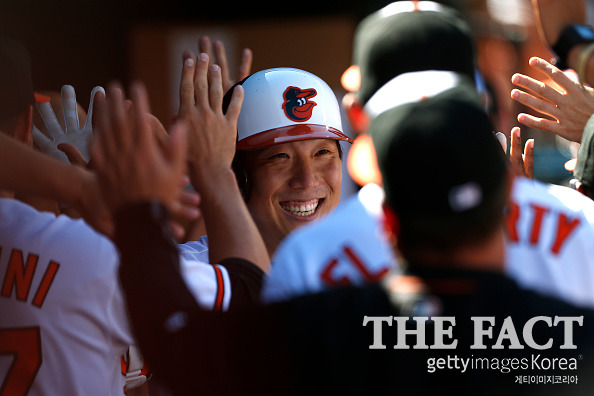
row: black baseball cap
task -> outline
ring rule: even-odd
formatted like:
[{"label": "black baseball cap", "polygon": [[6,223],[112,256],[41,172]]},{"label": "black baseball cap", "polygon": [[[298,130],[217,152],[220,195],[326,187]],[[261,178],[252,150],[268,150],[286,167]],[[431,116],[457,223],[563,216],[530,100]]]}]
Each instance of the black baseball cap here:
[{"label": "black baseball cap", "polygon": [[21,112],[29,105],[33,105],[35,102],[31,72],[31,63],[28,50],[18,42],[6,37],[0,37],[0,119],[4,119],[8,117],[16,115]]},{"label": "black baseball cap", "polygon": [[580,147],[578,151],[576,164],[574,170],[574,178],[579,180],[582,183],[591,189],[594,188],[594,115],[588,121],[584,129]]},{"label": "black baseball cap", "polygon": [[459,72],[474,79],[475,69],[475,47],[470,27],[462,18],[458,12],[448,7],[432,2],[418,2],[404,1],[391,4],[365,18],[357,27],[354,40],[353,63],[358,67],[360,75],[360,85],[358,89],[358,96],[361,103],[365,104],[378,89],[397,75],[407,72],[426,70],[441,70]]},{"label": "black baseball cap", "polygon": [[422,101],[405,104],[386,111],[372,121],[370,131],[376,151],[386,194],[386,202],[398,215],[401,220],[428,228],[456,222],[473,222],[480,221],[485,209],[493,206],[493,198],[505,186],[506,170],[506,160],[500,144],[493,133],[493,126],[480,103],[480,99],[473,86],[468,83],[462,84]]}]

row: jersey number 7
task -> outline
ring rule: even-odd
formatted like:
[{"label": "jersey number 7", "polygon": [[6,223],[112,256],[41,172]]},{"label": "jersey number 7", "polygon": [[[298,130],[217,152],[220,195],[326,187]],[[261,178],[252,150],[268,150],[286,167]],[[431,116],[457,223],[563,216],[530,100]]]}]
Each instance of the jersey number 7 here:
[{"label": "jersey number 7", "polygon": [[0,355],[13,355],[13,361],[7,372],[3,381],[0,387],[0,396],[19,396],[26,395],[31,387],[37,373],[42,363],[40,328],[36,327],[0,329]]}]

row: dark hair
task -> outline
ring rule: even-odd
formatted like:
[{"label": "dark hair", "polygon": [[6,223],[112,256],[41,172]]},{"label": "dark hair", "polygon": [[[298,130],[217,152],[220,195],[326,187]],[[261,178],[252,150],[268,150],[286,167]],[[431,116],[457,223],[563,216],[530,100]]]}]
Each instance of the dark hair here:
[{"label": "dark hair", "polygon": [[449,215],[442,217],[433,215],[429,218],[415,214],[409,217],[405,213],[399,215],[400,225],[400,231],[398,246],[404,256],[414,255],[414,252],[429,251],[437,251],[446,252],[455,250],[461,247],[476,244],[488,239],[502,226],[507,202],[507,184],[504,178],[489,199],[489,201],[484,203],[478,211],[469,216],[462,214],[454,216]]}]

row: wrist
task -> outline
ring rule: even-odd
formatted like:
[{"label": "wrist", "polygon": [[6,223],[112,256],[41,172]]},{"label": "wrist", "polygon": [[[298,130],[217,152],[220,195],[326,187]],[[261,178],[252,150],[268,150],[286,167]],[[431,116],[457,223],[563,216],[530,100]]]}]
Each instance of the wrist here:
[{"label": "wrist", "polygon": [[190,177],[192,185],[194,186],[201,197],[202,206],[207,203],[211,197],[219,196],[222,194],[233,194],[233,191],[237,190],[237,193],[240,194],[234,171],[229,167],[223,167],[215,168],[203,166],[194,168],[190,165]]},{"label": "wrist", "polygon": [[66,193],[60,200],[60,202],[79,207],[81,203],[86,201],[87,194],[97,193],[101,193],[98,185],[98,181],[95,174],[81,167],[69,165],[71,177],[65,178],[66,183],[61,190]]},{"label": "wrist", "polygon": [[198,187],[202,185],[206,186],[212,183],[219,184],[219,177],[221,182],[235,180],[235,175],[231,166],[223,165],[215,165],[207,163],[189,162],[189,175],[192,185]]}]

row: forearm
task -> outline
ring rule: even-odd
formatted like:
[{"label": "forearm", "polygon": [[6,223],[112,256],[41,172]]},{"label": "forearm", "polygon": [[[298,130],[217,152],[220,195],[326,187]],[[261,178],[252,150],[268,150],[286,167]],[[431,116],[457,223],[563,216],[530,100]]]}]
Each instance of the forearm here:
[{"label": "forearm", "polygon": [[67,203],[74,203],[80,199],[80,195],[87,176],[85,170],[71,166],[39,153],[24,145],[0,133],[0,157],[2,161],[0,168],[0,184],[3,189],[24,193],[35,194]]},{"label": "forearm", "polygon": [[186,351],[187,338],[177,331],[182,331],[185,321],[190,314],[199,314],[200,310],[195,300],[186,287],[179,273],[179,259],[176,247],[168,233],[166,213],[162,206],[142,203],[128,206],[119,211],[115,217],[116,223],[115,242],[120,252],[120,279],[126,298],[129,314],[135,334],[145,358],[152,370],[163,375],[175,377],[174,363],[183,358]]},{"label": "forearm", "polygon": [[269,267],[269,259],[266,248],[258,230],[243,200],[232,169],[225,169],[218,171],[208,168],[208,173],[201,174],[199,169],[204,169],[204,167],[191,166],[191,178],[193,184],[201,195],[201,205],[203,217],[206,225],[209,241],[209,258],[212,263],[217,263],[227,257],[237,257],[250,261],[267,273]]}]

